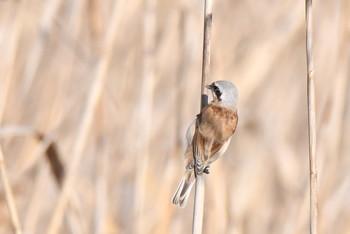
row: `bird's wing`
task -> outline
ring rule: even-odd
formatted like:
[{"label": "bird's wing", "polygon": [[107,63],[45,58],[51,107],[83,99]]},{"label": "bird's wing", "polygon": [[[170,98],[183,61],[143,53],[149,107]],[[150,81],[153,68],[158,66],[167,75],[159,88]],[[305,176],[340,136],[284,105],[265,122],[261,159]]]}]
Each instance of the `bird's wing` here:
[{"label": "bird's wing", "polygon": [[192,163],[192,168],[193,166],[193,149],[192,144],[193,138],[194,138],[196,121],[198,119],[194,119],[191,123],[187,129],[186,134],[186,148],[184,156],[186,164],[186,168],[189,168]]},{"label": "bird's wing", "polygon": [[211,156],[209,160],[209,164],[210,164],[215,161],[224,154],[228,147],[231,140],[231,137],[234,132],[235,132],[237,126],[238,120],[238,116],[236,111],[234,114],[234,116],[233,120],[231,123],[229,129],[230,134],[231,132],[231,136],[224,142],[223,143],[215,142],[214,143],[212,147]]},{"label": "bird's wing", "polygon": [[195,132],[195,128],[196,120],[198,119],[194,119],[191,123],[187,129],[186,134],[186,147],[188,147],[192,145],[192,140]]},{"label": "bird's wing", "polygon": [[222,143],[218,143],[216,142],[213,144],[211,156],[209,160],[209,164],[210,164],[215,161],[224,154],[228,147],[231,140],[231,136],[226,142]]}]

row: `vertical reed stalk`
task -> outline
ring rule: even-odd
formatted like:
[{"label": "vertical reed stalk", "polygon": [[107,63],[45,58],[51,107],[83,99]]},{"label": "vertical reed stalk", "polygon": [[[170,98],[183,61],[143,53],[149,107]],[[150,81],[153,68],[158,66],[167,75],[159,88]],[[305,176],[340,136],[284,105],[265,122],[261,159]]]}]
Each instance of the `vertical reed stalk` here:
[{"label": "vertical reed stalk", "polygon": [[213,0],[205,0],[204,15],[204,25],[203,46],[203,52],[202,69],[201,90],[201,97],[200,112],[204,106],[208,104],[208,98],[204,91],[205,87],[206,79],[208,78],[210,70],[210,52],[211,54],[210,47],[211,42],[212,20],[212,10]]},{"label": "vertical reed stalk", "polygon": [[[210,69],[210,49],[211,39],[212,17],[212,10],[213,0],[205,0],[204,15],[204,25],[203,48],[202,72],[201,87],[201,93],[200,112],[204,106],[208,104],[208,98],[204,91],[206,80],[209,75]],[[195,234],[201,234],[202,232],[203,217],[204,207],[204,196],[205,190],[204,175],[203,173],[196,176],[195,194],[193,218],[193,222],[192,233]]]},{"label": "vertical reed stalk", "polygon": [[308,130],[309,146],[310,180],[310,234],[317,234],[317,179],[316,156],[316,124],[315,101],[314,73],[313,53],[312,36],[312,0],[305,0],[306,22],[306,46],[307,68],[307,88],[308,110]]}]

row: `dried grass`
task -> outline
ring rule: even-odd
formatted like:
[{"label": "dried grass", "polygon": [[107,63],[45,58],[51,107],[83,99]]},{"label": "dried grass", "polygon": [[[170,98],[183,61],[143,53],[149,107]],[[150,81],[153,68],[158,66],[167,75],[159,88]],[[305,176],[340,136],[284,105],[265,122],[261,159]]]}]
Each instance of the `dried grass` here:
[{"label": "dried grass", "polygon": [[[202,1],[158,1],[155,8],[154,51],[153,57],[155,77],[153,81],[143,79],[143,15],[144,9],[142,1],[100,1],[28,0],[24,1],[2,1],[0,9],[0,50],[2,54],[0,65],[0,110],[1,114],[0,139],[6,163],[8,175],[23,232],[44,233],[93,233],[141,233],[134,228],[137,222],[143,233],[187,233],[191,230],[192,202],[184,209],[179,210],[169,202],[183,169],[182,157],[184,132],[198,110],[199,84],[202,56]],[[218,79],[231,80],[236,84],[240,93],[239,109],[240,117],[238,128],[224,157],[211,168],[211,175],[206,178],[206,194],[203,233],[265,234],[298,233],[309,233],[309,199],[308,180],[307,97],[305,91],[306,62],[305,57],[304,2],[286,1],[215,1],[211,54],[211,74],[208,83]],[[348,196],[350,189],[349,169],[350,105],[350,65],[349,0],[325,0],[314,5],[314,62],[317,69],[316,92],[318,179],[319,233],[349,233],[350,206]],[[60,189],[45,154],[47,147],[45,139],[55,143],[66,172],[66,179]],[[12,224],[6,205],[4,188],[0,185],[0,233],[12,233]],[[27,129],[32,129],[43,134],[44,140],[39,142]],[[29,126],[11,134],[6,126]],[[138,160],[144,160],[146,142],[149,146],[146,166]],[[140,125],[144,122],[149,132],[142,136]]]}]

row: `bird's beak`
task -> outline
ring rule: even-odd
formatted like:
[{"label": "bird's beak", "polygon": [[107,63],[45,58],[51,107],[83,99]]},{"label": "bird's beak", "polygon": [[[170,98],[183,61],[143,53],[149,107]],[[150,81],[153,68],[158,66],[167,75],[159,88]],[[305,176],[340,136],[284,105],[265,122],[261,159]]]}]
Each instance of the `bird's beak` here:
[{"label": "bird's beak", "polygon": [[213,86],[211,85],[206,85],[205,87],[210,90],[214,89],[213,88]]}]

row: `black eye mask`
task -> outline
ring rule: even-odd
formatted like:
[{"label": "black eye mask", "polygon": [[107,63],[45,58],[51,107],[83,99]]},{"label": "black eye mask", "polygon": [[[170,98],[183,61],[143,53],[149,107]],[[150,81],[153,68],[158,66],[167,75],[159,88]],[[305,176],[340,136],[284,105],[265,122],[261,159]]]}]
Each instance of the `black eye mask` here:
[{"label": "black eye mask", "polygon": [[221,100],[221,97],[222,93],[218,87],[214,84],[212,84],[213,88],[213,90],[218,99]]}]

